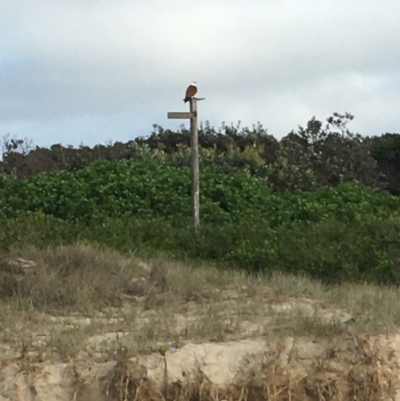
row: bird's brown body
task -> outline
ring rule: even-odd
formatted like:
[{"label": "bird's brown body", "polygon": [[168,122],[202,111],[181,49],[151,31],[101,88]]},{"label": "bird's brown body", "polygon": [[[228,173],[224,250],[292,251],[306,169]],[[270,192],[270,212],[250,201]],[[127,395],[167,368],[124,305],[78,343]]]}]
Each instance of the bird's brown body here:
[{"label": "bird's brown body", "polygon": [[195,82],[192,83],[192,84],[188,86],[187,91],[186,89],[185,97],[183,100],[185,103],[189,101],[197,92],[197,86]]}]

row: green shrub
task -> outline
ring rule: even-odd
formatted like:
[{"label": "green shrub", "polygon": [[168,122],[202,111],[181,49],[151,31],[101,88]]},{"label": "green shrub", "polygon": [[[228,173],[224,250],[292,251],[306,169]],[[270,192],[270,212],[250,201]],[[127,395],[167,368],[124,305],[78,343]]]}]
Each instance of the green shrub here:
[{"label": "green shrub", "polygon": [[263,179],[254,179],[243,173],[225,174],[213,167],[205,167],[201,172],[201,227],[196,233],[191,226],[192,220],[189,169],[172,167],[156,161],[135,160],[127,163],[100,161],[76,172],[62,171],[50,174],[43,173],[30,180],[20,181],[2,175],[0,181],[0,247],[5,250],[11,246],[29,243],[44,247],[81,240],[147,256],[161,252],[173,258],[199,260],[222,266],[256,272],[280,271],[308,275],[329,282],[339,282],[353,280],[396,284],[400,283],[400,199],[363,186],[355,182],[342,182],[336,187],[325,187],[312,191],[269,191]]}]

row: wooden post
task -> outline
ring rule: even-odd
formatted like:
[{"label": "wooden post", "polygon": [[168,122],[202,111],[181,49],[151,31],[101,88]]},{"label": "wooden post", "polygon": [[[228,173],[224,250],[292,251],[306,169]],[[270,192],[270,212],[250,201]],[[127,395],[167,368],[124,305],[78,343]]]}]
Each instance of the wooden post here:
[{"label": "wooden post", "polygon": [[168,112],[168,119],[190,119],[190,126],[191,136],[190,140],[191,150],[191,170],[192,202],[193,222],[196,230],[200,224],[200,190],[199,167],[199,155],[198,136],[197,101],[205,99],[203,98],[193,98],[190,99],[190,112]]},{"label": "wooden post", "polygon": [[200,223],[200,199],[199,176],[199,156],[198,137],[197,114],[197,99],[193,98],[190,101],[190,110],[193,116],[190,121],[191,137],[191,171],[192,193],[192,203],[193,217],[194,227],[197,229]]}]

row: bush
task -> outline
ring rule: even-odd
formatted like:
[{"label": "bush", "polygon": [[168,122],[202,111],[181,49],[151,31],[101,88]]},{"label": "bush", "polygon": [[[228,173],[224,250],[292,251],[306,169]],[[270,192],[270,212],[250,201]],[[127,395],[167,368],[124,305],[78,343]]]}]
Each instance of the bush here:
[{"label": "bush", "polygon": [[224,174],[218,168],[206,167],[201,171],[201,228],[196,233],[191,226],[190,174],[187,168],[172,167],[156,161],[133,160],[126,163],[101,161],[75,172],[62,171],[40,174],[30,180],[21,181],[2,176],[0,182],[0,246],[4,249],[16,245],[29,243],[41,247],[85,241],[147,256],[162,252],[173,258],[199,260],[225,267],[242,269],[251,272],[266,272],[275,270],[307,275],[331,282],[340,282],[350,280],[373,281],[381,283],[399,283],[400,223],[400,199],[363,186],[356,182],[343,182],[335,187],[323,187],[311,192],[302,190],[271,192],[262,178],[251,178],[243,173]]},{"label": "bush", "polygon": [[[22,212],[42,212],[60,219],[88,224],[93,221],[101,222],[106,218],[141,219],[164,218],[178,226],[190,224],[191,216],[191,196],[190,169],[183,167],[172,167],[160,162],[139,160],[133,160],[126,163],[103,161],[93,163],[89,166],[76,172],[60,171],[53,173],[42,173],[30,180],[21,181],[2,176],[0,183],[0,218],[15,218]],[[380,217],[385,217],[400,211],[400,199],[382,194],[371,188],[364,187],[354,182],[343,182],[336,187],[324,187],[312,192],[300,190],[292,191],[271,192],[263,179],[250,178],[244,173],[225,174],[214,167],[205,167],[201,172],[201,185],[200,192],[202,221],[206,224],[221,224],[254,218],[269,221],[272,226],[290,223],[294,221],[318,221],[331,218],[343,220],[359,219],[365,214]]]}]

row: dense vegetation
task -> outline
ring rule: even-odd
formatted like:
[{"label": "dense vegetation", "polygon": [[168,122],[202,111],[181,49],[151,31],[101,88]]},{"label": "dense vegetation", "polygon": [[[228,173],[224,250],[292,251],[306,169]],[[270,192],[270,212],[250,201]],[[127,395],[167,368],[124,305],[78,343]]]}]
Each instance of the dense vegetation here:
[{"label": "dense vegetation", "polygon": [[400,284],[400,197],[400,146],[399,135],[391,134],[373,138],[366,138],[350,133],[346,126],[353,116],[333,114],[325,128],[314,117],[307,125],[278,142],[260,126],[244,129],[224,126],[220,133],[206,125],[200,132],[201,156],[201,228],[196,234],[191,226],[189,135],[186,129],[177,134],[160,128],[147,139],[139,138],[131,143],[75,149],[55,145],[50,149],[27,147],[27,141],[11,140],[5,142],[3,165],[4,174],[0,174],[0,246],[3,250],[12,246],[29,243],[44,246],[81,240],[111,246],[126,252],[138,252],[144,255],[162,252],[176,258],[207,261],[222,266],[238,268],[253,272],[277,270],[308,275],[328,281],[362,280],[393,284]]}]

